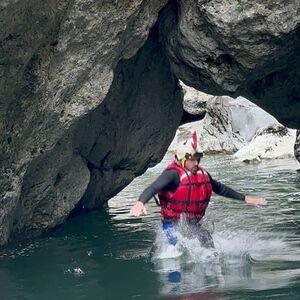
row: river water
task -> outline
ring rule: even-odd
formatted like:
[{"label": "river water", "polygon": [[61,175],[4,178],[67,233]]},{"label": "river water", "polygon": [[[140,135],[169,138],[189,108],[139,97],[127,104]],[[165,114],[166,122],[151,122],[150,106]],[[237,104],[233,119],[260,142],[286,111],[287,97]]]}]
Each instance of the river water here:
[{"label": "river water", "polygon": [[197,239],[178,236],[179,241],[176,247],[168,246],[161,231],[159,210],[154,201],[147,204],[148,214],[142,218],[131,218],[128,211],[143,189],[158,176],[170,159],[168,154],[162,163],[150,169],[142,176],[134,180],[129,186],[110,201],[108,207],[101,212],[94,212],[71,220],[50,234],[0,250],[0,299],[10,300],[15,299],[63,299],[67,300],[88,299],[266,299],[300,299],[300,174],[296,170],[300,166],[294,159],[284,159],[265,162],[258,165],[246,165],[236,162],[229,156],[208,156],[203,159],[202,164],[214,178],[238,190],[250,195],[267,197],[269,204],[265,207],[256,207],[248,206],[241,202],[224,198],[214,195],[208,209],[203,226],[212,232],[216,249],[211,250],[202,248]]}]

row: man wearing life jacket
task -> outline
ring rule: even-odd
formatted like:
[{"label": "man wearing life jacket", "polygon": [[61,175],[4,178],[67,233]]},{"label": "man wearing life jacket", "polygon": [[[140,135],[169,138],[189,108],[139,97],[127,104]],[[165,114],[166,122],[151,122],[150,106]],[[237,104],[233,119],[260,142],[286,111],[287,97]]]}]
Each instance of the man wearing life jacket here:
[{"label": "man wearing life jacket", "polygon": [[[175,245],[177,240],[168,230],[184,215],[188,223],[193,224],[198,224],[204,215],[213,192],[226,197],[246,202],[251,205],[266,205],[267,201],[263,198],[253,198],[240,193],[213,179],[209,173],[199,165],[200,160],[203,155],[197,148],[197,136],[195,131],[191,138],[177,149],[175,153],[175,158],[173,162],[169,164],[163,172],[149,187],[144,190],[131,210],[131,214],[135,216],[139,216],[146,213],[146,209],[144,205],[153,197],[158,194],[161,209],[161,213],[163,220],[163,227],[166,231],[166,233],[169,243]],[[211,238],[206,231],[201,232],[205,237],[208,246],[212,247],[213,243]]]}]

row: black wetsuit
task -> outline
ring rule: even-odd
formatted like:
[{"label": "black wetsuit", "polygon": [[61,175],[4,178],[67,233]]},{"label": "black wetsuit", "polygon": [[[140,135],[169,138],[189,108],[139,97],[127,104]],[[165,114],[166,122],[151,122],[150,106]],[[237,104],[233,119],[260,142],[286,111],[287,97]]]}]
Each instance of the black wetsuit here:
[{"label": "black wetsuit", "polygon": [[[138,200],[145,204],[156,194],[163,189],[167,191],[175,191],[180,184],[180,179],[179,175],[176,170],[172,169],[168,169],[161,174],[152,184],[143,191]],[[213,192],[214,192],[222,196],[242,201],[245,200],[245,195],[236,191],[217,181],[212,178],[210,174],[209,175]],[[214,246],[213,240],[209,232],[205,229],[198,226],[200,224],[191,224],[192,228],[192,232],[189,229],[189,235],[193,232],[193,235],[197,235],[198,238],[203,246],[209,248]],[[163,222],[170,222],[174,223],[174,220],[163,220]],[[177,223],[175,220],[175,224]]]},{"label": "black wetsuit", "polygon": [[[180,183],[179,175],[176,170],[172,169],[168,169],[161,174],[152,184],[143,191],[138,200],[145,204],[156,194],[163,189],[167,191],[172,191],[176,190]],[[245,200],[245,195],[241,193],[237,192],[229,187],[213,179],[209,173],[209,175],[211,182],[213,192],[225,197],[234,199],[242,201]]]}]

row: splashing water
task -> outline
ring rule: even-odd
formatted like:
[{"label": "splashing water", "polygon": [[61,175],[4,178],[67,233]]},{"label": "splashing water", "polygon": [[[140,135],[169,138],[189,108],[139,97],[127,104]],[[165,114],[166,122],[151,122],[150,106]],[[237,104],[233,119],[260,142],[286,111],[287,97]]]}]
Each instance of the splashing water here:
[{"label": "splashing water", "polygon": [[215,246],[214,248],[209,248],[203,247],[199,239],[183,234],[188,228],[186,224],[181,224],[185,230],[174,229],[174,234],[177,239],[176,245],[170,245],[164,231],[158,227],[156,231],[156,239],[154,247],[150,254],[156,272],[160,273],[160,279],[163,284],[161,290],[161,295],[183,294],[189,291],[199,292],[213,289],[215,291],[235,287],[250,289],[263,289],[267,286],[285,286],[290,281],[300,274],[300,269],[295,269],[289,272],[272,272],[272,276],[268,278],[270,271],[266,272],[266,280],[262,282],[254,277],[257,271],[261,272],[263,264],[270,260],[274,263],[277,259],[282,263],[283,260],[300,260],[300,251],[294,246],[293,256],[284,257],[283,253],[287,250],[290,252],[293,246],[287,241],[285,235],[275,232],[269,233],[253,231],[237,230],[223,230],[212,234]]}]

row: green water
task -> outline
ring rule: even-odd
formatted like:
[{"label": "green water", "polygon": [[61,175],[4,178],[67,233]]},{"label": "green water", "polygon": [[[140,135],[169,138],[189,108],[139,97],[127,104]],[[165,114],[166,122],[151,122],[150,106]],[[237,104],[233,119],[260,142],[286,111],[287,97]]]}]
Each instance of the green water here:
[{"label": "green water", "polygon": [[251,207],[236,201],[214,196],[207,212],[206,225],[212,231],[216,249],[212,251],[201,248],[195,240],[184,239],[184,254],[174,258],[165,247],[160,230],[159,211],[154,202],[148,204],[148,215],[143,218],[133,218],[129,216],[129,209],[140,193],[164,168],[166,161],[149,170],[109,202],[109,207],[101,212],[96,212],[73,219],[47,236],[6,248],[0,251],[0,299],[57,299],[203,299],[300,299],[300,221],[300,174],[296,170],[300,165],[294,160],[290,159],[265,162],[259,165],[245,165],[236,163],[229,157],[205,157],[203,164],[215,178],[247,194],[264,196],[269,200],[268,207]]}]

